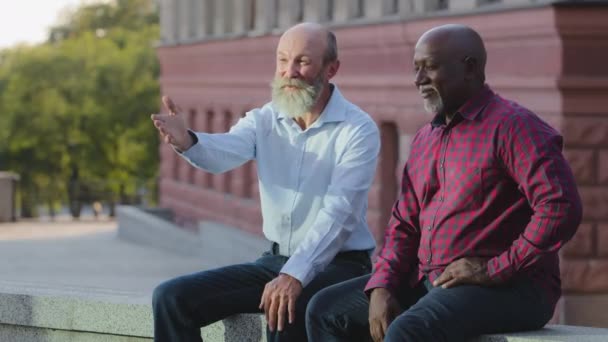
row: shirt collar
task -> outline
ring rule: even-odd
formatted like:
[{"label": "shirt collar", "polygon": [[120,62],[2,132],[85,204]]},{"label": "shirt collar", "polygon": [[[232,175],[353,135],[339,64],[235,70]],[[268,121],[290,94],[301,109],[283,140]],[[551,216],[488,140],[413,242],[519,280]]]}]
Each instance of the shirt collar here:
[{"label": "shirt collar", "polygon": [[[470,121],[474,120],[485,107],[490,100],[495,96],[495,94],[490,87],[486,84],[481,90],[463,104],[460,108],[456,113],[456,115],[460,115],[464,119]],[[440,115],[435,115],[431,123],[432,127],[435,128],[445,124],[445,118]]]},{"label": "shirt collar", "polygon": [[[322,112],[320,116],[315,123],[315,125],[321,125],[325,123],[334,122],[340,122],[346,120],[346,100],[341,93],[336,85],[330,84],[331,89],[332,87],[332,93],[328,102]],[[288,117],[285,114],[279,111],[274,107],[277,112],[277,119],[283,119]]]}]

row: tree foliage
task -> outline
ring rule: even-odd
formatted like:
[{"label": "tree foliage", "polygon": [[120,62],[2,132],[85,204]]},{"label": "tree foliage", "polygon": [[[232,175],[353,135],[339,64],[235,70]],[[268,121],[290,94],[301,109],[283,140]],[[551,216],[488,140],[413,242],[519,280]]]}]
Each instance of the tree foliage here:
[{"label": "tree foliage", "polygon": [[43,202],[65,201],[70,193],[70,181],[78,180],[81,197],[88,188],[97,199],[110,201],[135,195],[138,187],[153,184],[158,168],[157,137],[149,122],[149,113],[155,112],[159,105],[158,66],[154,48],[159,32],[156,9],[149,0],[119,0],[111,2],[81,6],[65,16],[63,21],[51,29],[47,43],[31,46],[19,46],[0,52],[0,139],[5,143],[0,146],[0,169],[10,169],[20,174],[24,210]]}]

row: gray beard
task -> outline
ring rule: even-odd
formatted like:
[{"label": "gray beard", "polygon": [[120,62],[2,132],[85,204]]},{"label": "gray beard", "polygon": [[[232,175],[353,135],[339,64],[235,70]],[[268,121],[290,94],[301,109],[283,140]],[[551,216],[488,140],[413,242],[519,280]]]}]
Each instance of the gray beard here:
[{"label": "gray beard", "polygon": [[443,102],[440,96],[438,95],[436,96],[432,96],[434,97],[428,99],[424,99],[424,107],[427,112],[431,114],[437,114],[442,112],[444,108]]},{"label": "gray beard", "polygon": [[[312,110],[320,95],[323,84],[322,80],[319,76],[315,79],[312,85],[301,80],[295,79],[286,80],[276,77],[275,77],[271,83],[272,93],[272,101],[277,110],[287,116],[287,117],[294,118],[300,117]],[[299,89],[288,92],[282,88],[287,85],[297,86]]]}]

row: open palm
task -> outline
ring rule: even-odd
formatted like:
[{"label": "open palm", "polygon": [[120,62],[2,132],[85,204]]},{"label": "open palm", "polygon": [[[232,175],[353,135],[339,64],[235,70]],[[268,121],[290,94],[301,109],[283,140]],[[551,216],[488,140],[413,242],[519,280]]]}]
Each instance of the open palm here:
[{"label": "open palm", "polygon": [[180,115],[180,110],[168,96],[163,96],[162,100],[164,105],[168,110],[169,114],[152,114],[151,117],[155,126],[158,130],[162,138],[166,143],[170,144],[175,148],[181,151],[185,151],[191,147],[193,143],[193,139],[188,132],[188,128],[185,119],[181,113]]}]

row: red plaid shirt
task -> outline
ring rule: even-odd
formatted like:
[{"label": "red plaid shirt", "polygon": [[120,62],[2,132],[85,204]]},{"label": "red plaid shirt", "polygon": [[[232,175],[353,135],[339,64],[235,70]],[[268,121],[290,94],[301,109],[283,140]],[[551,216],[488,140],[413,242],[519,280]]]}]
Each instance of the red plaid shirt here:
[{"label": "red plaid shirt", "polygon": [[413,286],[426,276],[433,282],[451,262],[464,257],[487,257],[489,277],[505,282],[517,275],[524,275],[532,279],[547,295],[548,300],[555,303],[561,294],[561,286],[557,251],[574,235],[582,216],[581,202],[572,173],[562,154],[562,137],[551,127],[530,111],[513,102],[503,99],[487,87],[463,105],[448,125],[438,116],[418,132],[412,142],[410,155],[404,169],[401,195],[395,204],[386,234],[384,247],[374,266],[374,271],[365,291],[380,287],[396,290],[403,286]]}]

